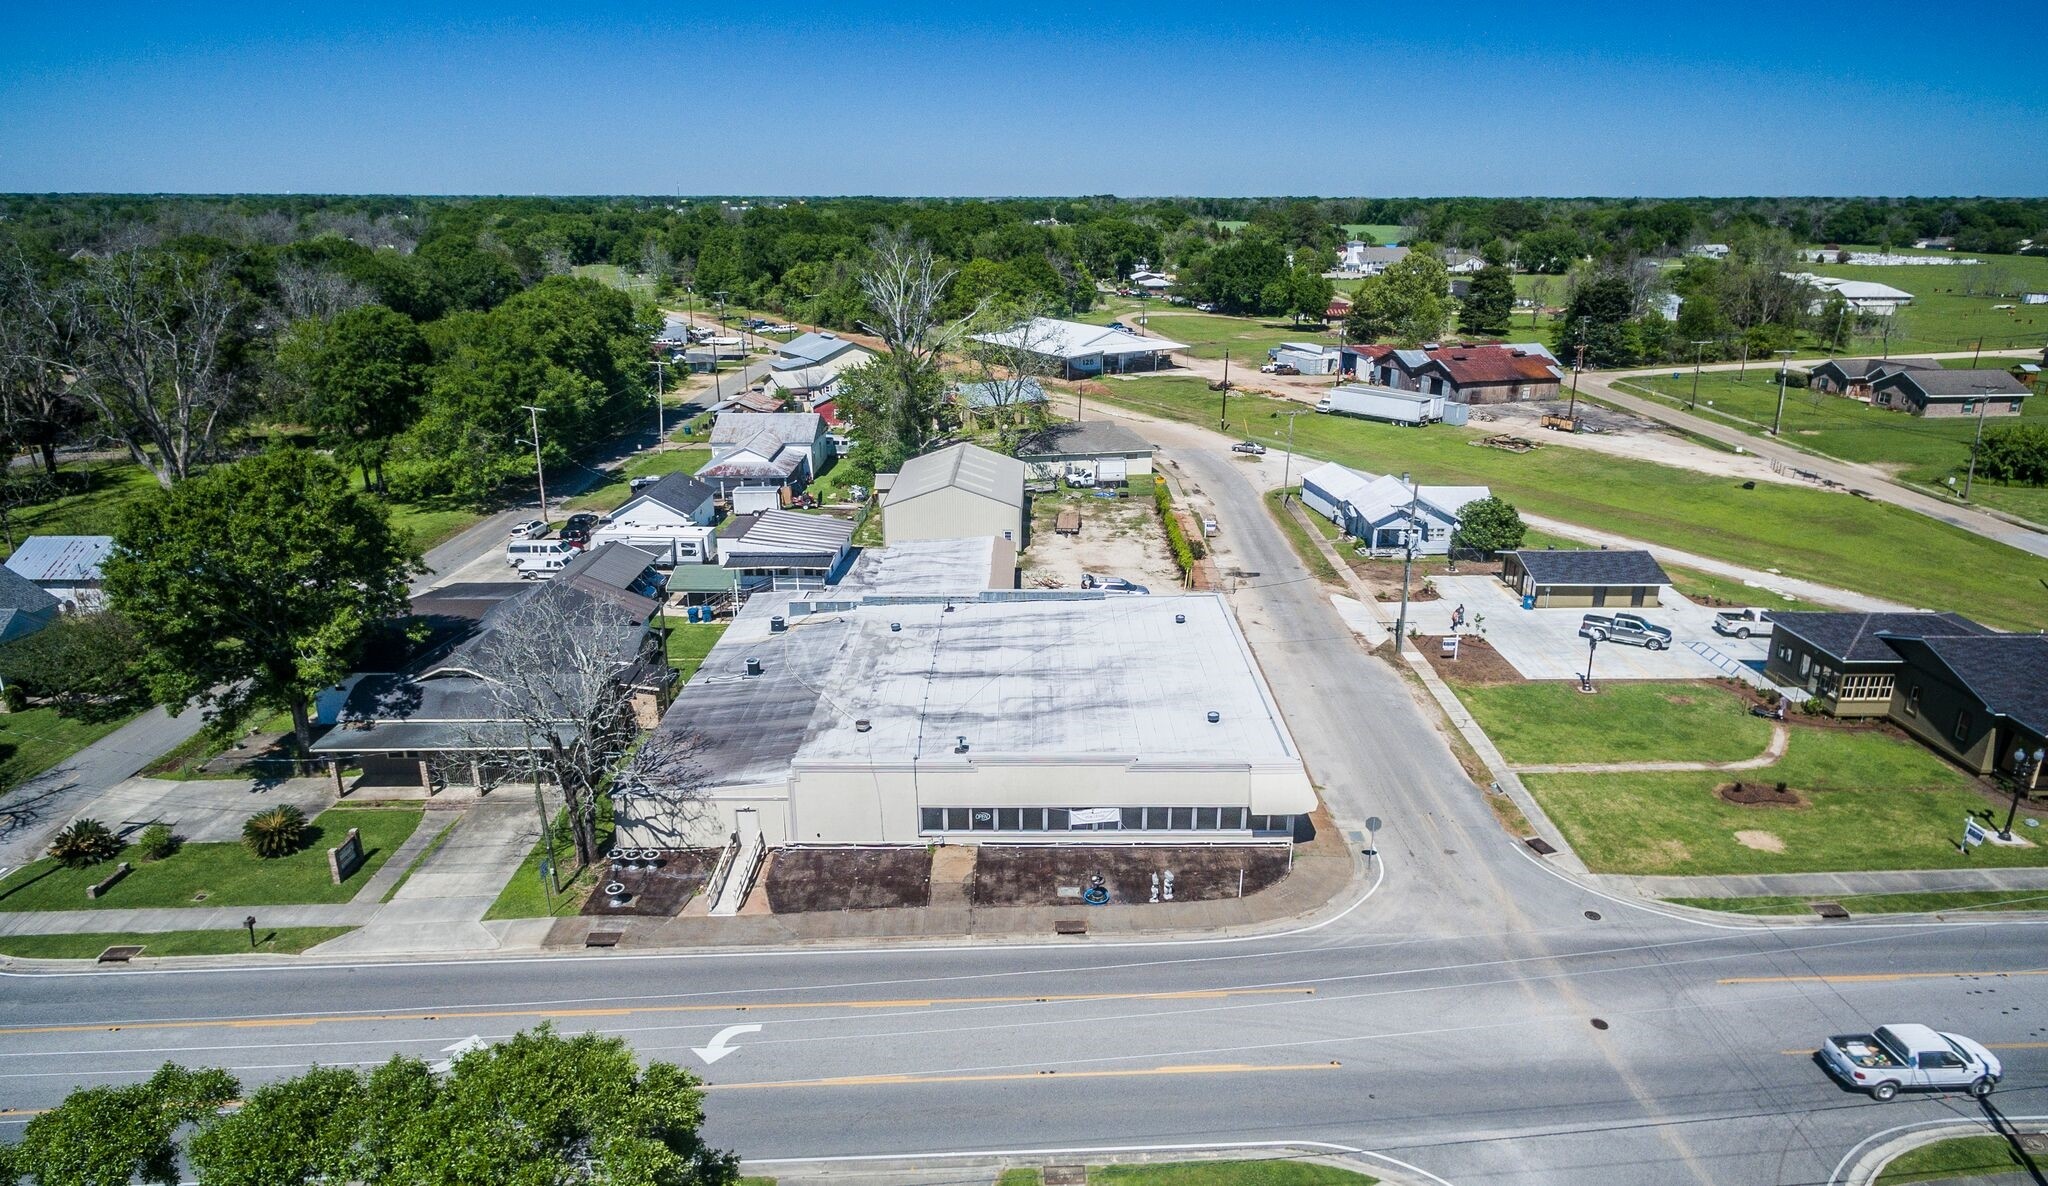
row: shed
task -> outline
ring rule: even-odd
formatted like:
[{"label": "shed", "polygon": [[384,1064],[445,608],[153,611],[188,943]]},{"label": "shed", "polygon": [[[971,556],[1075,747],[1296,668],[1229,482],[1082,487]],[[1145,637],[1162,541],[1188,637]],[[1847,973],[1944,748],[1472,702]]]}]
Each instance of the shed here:
[{"label": "shed", "polygon": [[1590,550],[1524,549],[1504,554],[1502,580],[1535,608],[1609,607],[1639,607],[1660,605],[1661,588],[1671,581],[1648,550]]},{"label": "shed", "polygon": [[911,459],[901,467],[883,505],[885,539],[891,546],[909,540],[1000,536],[1020,545],[1024,538],[1025,498],[1023,488],[1026,465],[1019,460],[963,442]]}]

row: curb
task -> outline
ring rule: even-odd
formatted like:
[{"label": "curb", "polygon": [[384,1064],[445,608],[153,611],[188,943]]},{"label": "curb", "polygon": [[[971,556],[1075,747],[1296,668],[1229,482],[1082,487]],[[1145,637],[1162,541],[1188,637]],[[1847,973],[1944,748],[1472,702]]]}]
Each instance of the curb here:
[{"label": "curb", "polygon": [[950,1153],[926,1155],[783,1159],[742,1159],[741,1173],[768,1173],[787,1186],[920,1186],[959,1186],[965,1171],[979,1171],[992,1180],[1008,1169],[1038,1169],[1057,1164],[1086,1164],[1092,1167],[1228,1161],[1291,1161],[1321,1165],[1366,1174],[1389,1186],[1453,1186],[1448,1180],[1388,1155],[1326,1142],[1283,1140],[1242,1145],[1230,1144],[1056,1149]]},{"label": "curb", "polygon": [[[1916,1149],[1958,1137],[2001,1135],[1988,1120],[1970,1121],[1930,1121],[1917,1131],[1905,1133],[1876,1146],[1850,1164],[1857,1150],[1891,1130],[1884,1130],[1852,1148],[1843,1158],[1827,1181],[1828,1186],[1872,1186],[1884,1169],[1900,1157]],[[2006,1117],[2007,1122],[2037,1123],[2048,1117]]]}]

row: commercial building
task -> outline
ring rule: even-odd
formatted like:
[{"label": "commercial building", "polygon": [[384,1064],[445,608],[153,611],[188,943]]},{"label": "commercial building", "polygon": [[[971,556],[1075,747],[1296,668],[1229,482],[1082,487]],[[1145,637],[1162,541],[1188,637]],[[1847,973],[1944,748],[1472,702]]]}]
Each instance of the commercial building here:
[{"label": "commercial building", "polygon": [[1153,472],[1153,446],[1132,430],[1112,421],[1059,422],[1025,438],[1017,448],[1017,460],[1023,463],[1028,481],[1051,481],[1074,473],[1100,484],[1119,484]]},{"label": "commercial building", "polygon": [[971,538],[911,541],[883,547],[863,549],[844,577],[833,588],[834,597],[945,596],[978,597],[983,591],[1015,589],[1017,582],[1017,551],[1013,542],[994,536]]},{"label": "commercial building", "polygon": [[1486,404],[1555,398],[1561,389],[1562,370],[1547,348],[1535,342],[1474,346],[1451,346],[1394,350],[1380,356],[1371,364],[1371,381],[1381,386],[1441,395],[1450,401],[1467,404]]},{"label": "commercial building", "polygon": [[1187,348],[1185,344],[1160,337],[1145,337],[1123,330],[1069,321],[1039,317],[1006,331],[973,336],[978,341],[1022,350],[1060,364],[1065,378],[1098,374],[1156,370],[1171,363],[1169,353]]},{"label": "commercial building", "polygon": [[625,843],[714,843],[755,828],[769,845],[1246,841],[1289,839],[1317,801],[1298,752],[1228,607],[1217,594],[1101,597],[1070,591],[1008,591],[962,596],[846,598],[830,590],[813,601],[750,601],[676,699],[658,728],[693,753],[703,784],[622,797],[615,808]]},{"label": "commercial building", "polygon": [[[886,488],[881,510],[886,541],[892,545],[913,540],[999,536],[1021,545],[1025,537],[1024,462],[963,442],[908,460],[895,475],[878,475],[878,489]],[[884,488],[881,478],[891,479]]]},{"label": "commercial building", "polygon": [[1519,594],[1528,608],[1638,608],[1659,606],[1662,588],[1671,581],[1649,552],[1637,550],[1587,550],[1523,549],[1504,554],[1501,580]]}]

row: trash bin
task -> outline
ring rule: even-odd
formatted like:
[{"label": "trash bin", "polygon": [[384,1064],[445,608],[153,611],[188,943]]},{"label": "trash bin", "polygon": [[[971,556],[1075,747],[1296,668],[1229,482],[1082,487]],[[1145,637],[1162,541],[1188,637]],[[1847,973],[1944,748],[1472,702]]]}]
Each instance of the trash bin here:
[{"label": "trash bin", "polygon": [[1523,609],[1532,611],[1535,607],[1536,598],[1534,594],[1524,594],[1521,604]]}]

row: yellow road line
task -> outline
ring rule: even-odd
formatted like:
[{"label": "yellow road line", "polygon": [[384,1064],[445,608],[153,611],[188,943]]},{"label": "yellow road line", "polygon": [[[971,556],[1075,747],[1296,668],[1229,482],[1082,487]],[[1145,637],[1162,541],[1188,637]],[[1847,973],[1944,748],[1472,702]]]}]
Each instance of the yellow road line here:
[{"label": "yellow road line", "polygon": [[1883,973],[1723,978],[1716,982],[1722,985],[1809,983],[1823,984],[1872,983],[1927,979],[1972,978],[2000,978],[2048,975],[2048,968],[2004,971],[1966,971]]},{"label": "yellow road line", "polygon": [[[1992,1050],[2029,1050],[2048,1049],[2048,1042],[2019,1042],[2017,1043],[1984,1043],[1985,1048]],[[1793,1056],[1810,1056],[1818,1052],[1814,1047],[1804,1049],[1788,1049],[1779,1051],[1782,1055]]]},{"label": "yellow road line", "polygon": [[0,1036],[67,1033],[119,1032],[130,1030],[306,1027],[332,1024],[483,1020],[523,1018],[564,1019],[691,1013],[723,1013],[794,1010],[935,1008],[941,1006],[1132,1001],[1207,1001],[1242,996],[1313,995],[1314,988],[1260,988],[1231,990],[1196,990],[1144,993],[1064,994],[876,1000],[659,1005],[597,1008],[534,1008],[295,1017],[182,1020],[0,1028]]},{"label": "yellow road line", "polygon": [[1051,1071],[931,1075],[906,1074],[854,1076],[823,1079],[704,1084],[705,1091],[924,1085],[1016,1081],[1064,1082],[1081,1079],[1265,1073],[1333,1070],[1342,1066],[1338,1061],[1321,1063],[1269,1065],[1249,1064],[1202,1064],[1122,1070],[1104,1070],[1069,1072]]}]

